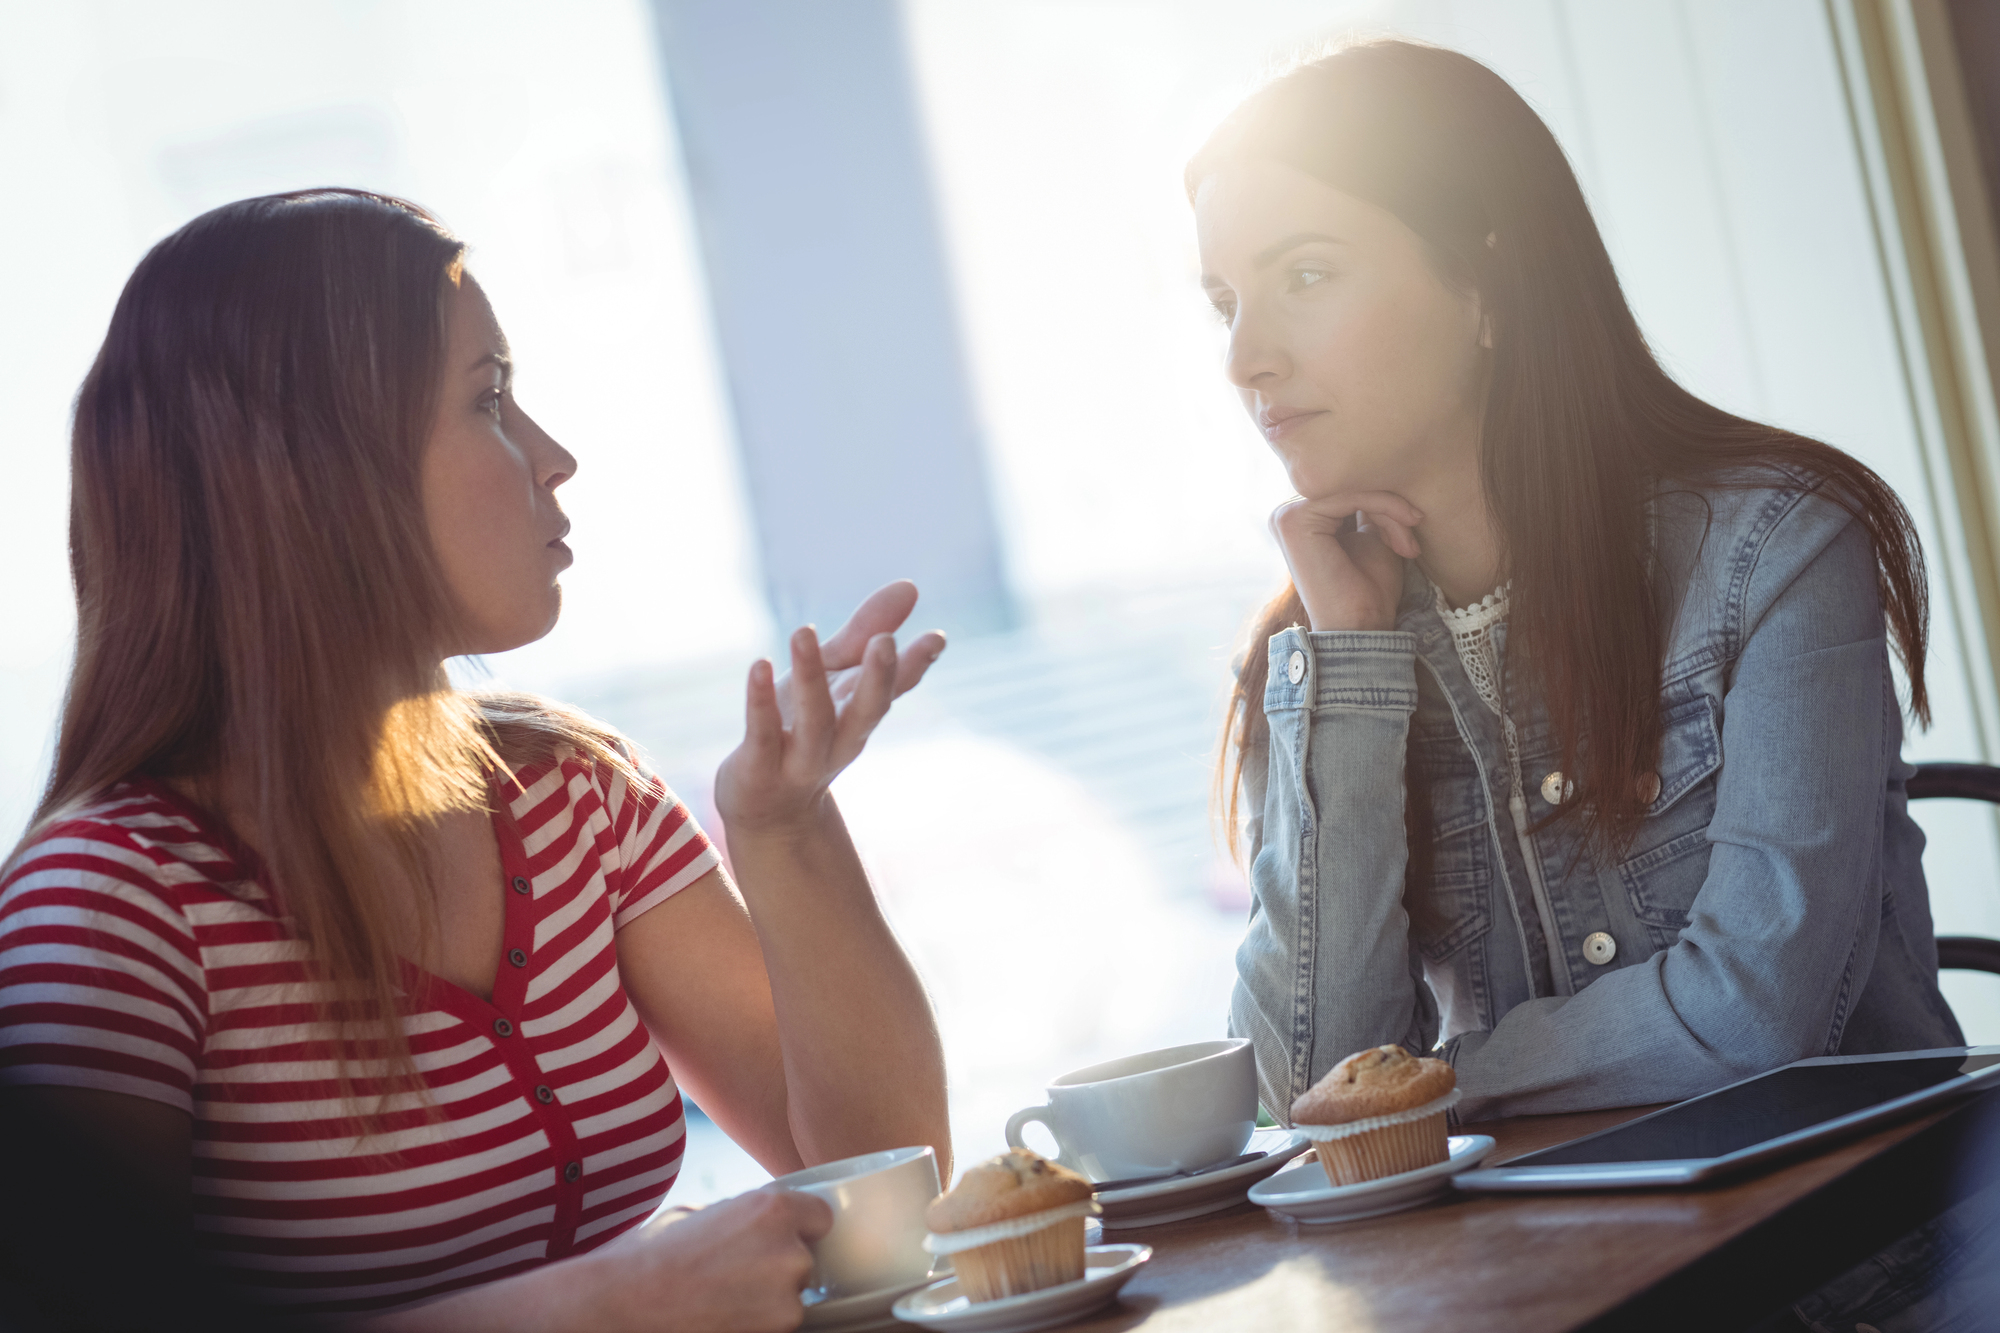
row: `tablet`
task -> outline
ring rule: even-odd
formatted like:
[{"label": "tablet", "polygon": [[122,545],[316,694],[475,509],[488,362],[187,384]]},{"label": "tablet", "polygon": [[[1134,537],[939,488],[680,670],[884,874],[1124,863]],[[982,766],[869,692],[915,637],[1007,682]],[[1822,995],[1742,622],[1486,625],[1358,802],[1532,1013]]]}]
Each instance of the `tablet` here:
[{"label": "tablet", "polygon": [[1793,1063],[1602,1131],[1514,1159],[1501,1166],[1467,1172],[1454,1178],[1456,1188],[1479,1191],[1616,1189],[1701,1183],[1740,1173],[1969,1094],[2000,1085],[2000,1046],[1977,1046],[1885,1054],[1810,1058]]}]

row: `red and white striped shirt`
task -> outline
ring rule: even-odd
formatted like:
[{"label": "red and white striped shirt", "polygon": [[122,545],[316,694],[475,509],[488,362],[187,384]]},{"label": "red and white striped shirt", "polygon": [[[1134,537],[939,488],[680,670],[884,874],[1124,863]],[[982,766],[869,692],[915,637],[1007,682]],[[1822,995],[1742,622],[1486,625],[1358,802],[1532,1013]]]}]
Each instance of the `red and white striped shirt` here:
[{"label": "red and white striped shirt", "polygon": [[[0,885],[0,1081],[106,1089],[175,1105],[193,1116],[194,1224],[215,1262],[258,1297],[302,1310],[355,1311],[397,1307],[598,1246],[648,1216],[677,1177],[685,1137],[681,1101],[668,1067],[621,987],[613,933],[718,864],[707,838],[661,783],[633,790],[617,774],[577,760],[521,770],[520,785],[504,784],[495,821],[507,884],[504,949],[490,1002],[409,965],[404,1028],[431,1104],[408,1092],[391,1094],[381,1136],[355,1138],[300,943],[289,935],[230,837],[160,783],[135,779],[37,837]],[[372,1107],[383,1088],[366,1063],[350,1069],[363,1107]]]}]

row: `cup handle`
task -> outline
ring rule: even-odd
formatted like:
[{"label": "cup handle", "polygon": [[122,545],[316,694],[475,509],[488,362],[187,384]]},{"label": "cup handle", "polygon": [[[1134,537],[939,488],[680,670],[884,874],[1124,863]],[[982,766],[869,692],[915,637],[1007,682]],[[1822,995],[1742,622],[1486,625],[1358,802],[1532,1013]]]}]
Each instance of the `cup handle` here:
[{"label": "cup handle", "polygon": [[1022,1132],[1024,1126],[1029,1123],[1038,1123],[1047,1129],[1058,1145],[1057,1164],[1082,1174],[1081,1168],[1071,1159],[1066,1145],[1049,1117],[1052,1108],[1046,1105],[1021,1109],[1009,1117],[1005,1129],[1005,1139],[1011,1148],[1032,1151],[1025,1142]]}]

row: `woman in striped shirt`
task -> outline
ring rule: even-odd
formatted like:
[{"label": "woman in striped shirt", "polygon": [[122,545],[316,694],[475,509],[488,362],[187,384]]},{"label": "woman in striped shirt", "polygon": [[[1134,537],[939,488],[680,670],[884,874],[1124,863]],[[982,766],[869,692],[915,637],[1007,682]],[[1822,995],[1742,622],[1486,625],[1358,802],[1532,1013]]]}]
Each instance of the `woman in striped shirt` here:
[{"label": "woman in striped shirt", "polygon": [[892,584],[826,644],[799,630],[784,680],[764,661],[749,671],[746,738],[716,778],[737,883],[684,809],[612,731],[545,700],[452,691],[443,660],[521,646],[555,624],[568,525],[553,494],[577,462],[514,403],[507,345],[456,241],[419,208],[360,192],[324,191],[239,202],[202,216],[156,246],[129,280],[76,406],[71,556],[80,617],[77,653],[47,796],[0,882],[0,1092],[21,1109],[62,1120],[191,1228],[206,1261],[259,1301],[396,1328],[791,1328],[826,1209],[807,1197],[765,1191],[643,1228],[680,1169],[683,1088],[774,1173],[882,1147],[948,1143],[941,1052],[927,996],[878,909],[827,786],[944,646],[934,633],[896,650],[915,589]]}]

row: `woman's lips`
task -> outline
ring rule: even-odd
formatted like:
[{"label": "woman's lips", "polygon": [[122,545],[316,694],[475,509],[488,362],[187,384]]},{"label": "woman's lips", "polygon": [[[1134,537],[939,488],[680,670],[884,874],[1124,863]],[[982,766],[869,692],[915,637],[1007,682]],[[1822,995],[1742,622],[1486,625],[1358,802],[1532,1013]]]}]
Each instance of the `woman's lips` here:
[{"label": "woman's lips", "polygon": [[1294,433],[1309,422],[1324,414],[1324,410],[1284,410],[1261,412],[1258,419],[1260,427],[1268,440],[1274,441]]}]

